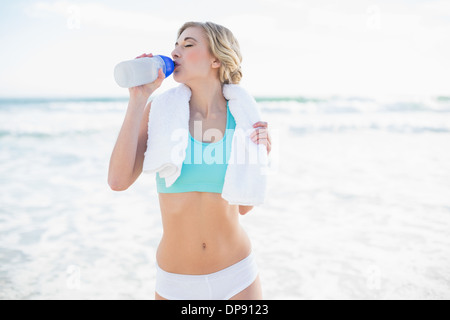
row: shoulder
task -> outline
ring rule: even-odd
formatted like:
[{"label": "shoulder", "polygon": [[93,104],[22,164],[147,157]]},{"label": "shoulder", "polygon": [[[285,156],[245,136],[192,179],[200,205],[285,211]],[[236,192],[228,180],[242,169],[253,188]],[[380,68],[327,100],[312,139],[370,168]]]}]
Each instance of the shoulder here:
[{"label": "shoulder", "polygon": [[247,99],[253,99],[252,95],[243,87],[241,85],[235,84],[225,84],[223,90],[224,96],[228,99],[240,99],[238,100]]},{"label": "shoulder", "polygon": [[181,101],[186,100],[186,98],[188,102],[191,96],[191,90],[186,85],[182,84],[179,85],[179,86],[169,89],[162,93],[158,95],[153,99],[154,105],[164,104],[169,103],[171,103],[175,101]]},{"label": "shoulder", "polygon": [[152,99],[151,112],[150,111],[149,121],[159,121],[162,119],[173,119],[181,116],[185,117],[189,117],[189,101],[191,96],[191,92],[190,88],[183,84],[165,91]]},{"label": "shoulder", "polygon": [[246,123],[246,119],[253,124],[261,119],[261,112],[260,108],[258,104],[254,98],[246,89],[241,86],[237,84],[225,84],[223,90],[225,98],[229,100],[230,111],[231,111],[239,123],[242,118]]}]

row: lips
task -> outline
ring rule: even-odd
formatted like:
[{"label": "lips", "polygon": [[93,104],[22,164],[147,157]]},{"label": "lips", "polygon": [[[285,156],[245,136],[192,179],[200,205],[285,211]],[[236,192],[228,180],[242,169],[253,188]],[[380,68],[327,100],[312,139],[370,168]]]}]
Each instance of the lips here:
[{"label": "lips", "polygon": [[179,66],[181,65],[177,62],[174,62],[175,66],[175,69]]}]

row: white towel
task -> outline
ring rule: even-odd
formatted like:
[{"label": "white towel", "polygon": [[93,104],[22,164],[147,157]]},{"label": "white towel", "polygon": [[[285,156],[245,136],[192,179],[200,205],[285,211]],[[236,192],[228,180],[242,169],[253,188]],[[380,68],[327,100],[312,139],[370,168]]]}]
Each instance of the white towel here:
[{"label": "white towel", "polygon": [[[263,204],[266,193],[268,159],[266,146],[262,144],[256,144],[251,140],[250,135],[254,131],[253,124],[262,120],[259,108],[253,97],[239,85],[225,84],[223,88],[223,95],[229,102],[229,109],[235,120],[236,126],[232,142],[230,156],[226,171],[222,197],[231,204],[246,205],[252,206]],[[177,87],[169,90],[155,97],[152,103],[149,116],[147,149],[144,156],[143,173],[154,173],[159,172],[160,177],[165,179],[166,187],[170,187],[180,175],[183,162],[186,156],[186,149],[188,145],[189,133],[189,118],[190,114],[189,103],[191,96],[191,89],[187,86],[182,84]]]}]

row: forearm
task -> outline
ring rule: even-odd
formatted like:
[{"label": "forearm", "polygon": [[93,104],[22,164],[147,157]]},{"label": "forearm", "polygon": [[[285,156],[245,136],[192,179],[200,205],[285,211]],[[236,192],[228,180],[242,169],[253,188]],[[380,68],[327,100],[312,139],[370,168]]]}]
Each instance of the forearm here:
[{"label": "forearm", "polygon": [[113,190],[123,190],[128,188],[133,175],[136,157],[136,153],[138,142],[140,125],[146,104],[146,99],[142,98],[130,98],[126,114],[120,131],[110,159],[108,178],[108,182]]}]

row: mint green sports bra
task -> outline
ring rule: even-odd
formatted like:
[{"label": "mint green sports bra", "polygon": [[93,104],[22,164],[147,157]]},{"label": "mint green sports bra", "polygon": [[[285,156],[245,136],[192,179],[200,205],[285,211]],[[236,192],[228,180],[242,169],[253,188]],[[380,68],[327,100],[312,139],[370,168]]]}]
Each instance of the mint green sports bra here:
[{"label": "mint green sports bra", "polygon": [[188,145],[186,151],[186,157],[182,165],[180,177],[167,189],[164,178],[160,178],[159,173],[156,174],[157,191],[160,193],[176,193],[197,191],[198,192],[203,192],[222,193],[226,170],[231,150],[231,143],[236,125],[235,120],[229,109],[227,100],[227,119],[226,130],[224,136],[220,141],[212,143],[205,143],[194,139],[189,132]]}]

